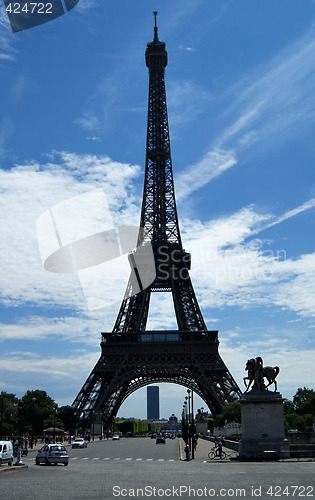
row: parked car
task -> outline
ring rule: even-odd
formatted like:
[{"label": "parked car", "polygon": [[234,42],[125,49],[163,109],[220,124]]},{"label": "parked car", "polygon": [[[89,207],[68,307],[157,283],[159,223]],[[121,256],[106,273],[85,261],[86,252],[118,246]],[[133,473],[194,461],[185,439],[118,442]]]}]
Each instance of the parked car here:
[{"label": "parked car", "polygon": [[12,465],[13,461],[13,449],[12,442],[10,441],[0,441],[0,466],[6,463],[10,466]]},{"label": "parked car", "polygon": [[82,438],[76,438],[72,443],[72,448],[87,448],[87,441],[86,441]]},{"label": "parked car", "polygon": [[165,444],[165,437],[162,435],[157,435],[156,438],[156,444]]},{"label": "parked car", "polygon": [[119,434],[115,433],[114,433],[112,437],[112,440],[119,440],[120,438]]},{"label": "parked car", "polygon": [[67,450],[64,445],[58,444],[45,444],[38,452],[35,461],[36,465],[39,465],[41,463],[45,463],[46,465],[53,464],[62,463],[67,467],[69,459]]}]

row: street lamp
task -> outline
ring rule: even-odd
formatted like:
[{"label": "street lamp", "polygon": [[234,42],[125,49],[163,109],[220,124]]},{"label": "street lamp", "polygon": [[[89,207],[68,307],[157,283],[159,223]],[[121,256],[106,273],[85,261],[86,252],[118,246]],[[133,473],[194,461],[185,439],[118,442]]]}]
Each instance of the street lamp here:
[{"label": "street lamp", "polygon": [[55,403],[53,404],[54,418],[54,427],[53,440],[54,445],[56,441],[55,437],[56,439],[56,420],[57,404]]},{"label": "street lamp", "polygon": [[189,444],[191,451],[191,456],[193,460],[194,458],[194,418],[193,397],[193,391],[189,389],[187,391],[188,396],[185,397],[186,401],[188,401],[188,436]]},{"label": "street lamp", "polygon": [[31,445],[31,449],[33,449],[34,443],[34,423],[35,409],[35,405],[36,399],[34,396],[32,399],[32,428]]},{"label": "street lamp", "polygon": [[92,436],[93,443],[94,441],[94,437],[95,431],[94,433],[95,423],[95,411],[93,411],[92,414],[93,418],[92,423],[93,427]]},{"label": "street lamp", "polygon": [[24,465],[21,459],[21,455],[22,435],[22,417],[24,409],[24,404],[23,400],[20,400],[18,403],[18,416],[19,420],[18,424],[19,430],[18,444],[17,453],[17,460],[15,464],[16,466]]},{"label": "street lamp", "polygon": [[4,404],[4,398],[5,392],[2,391],[1,394],[1,418],[0,435],[0,440],[3,440],[3,422]]}]

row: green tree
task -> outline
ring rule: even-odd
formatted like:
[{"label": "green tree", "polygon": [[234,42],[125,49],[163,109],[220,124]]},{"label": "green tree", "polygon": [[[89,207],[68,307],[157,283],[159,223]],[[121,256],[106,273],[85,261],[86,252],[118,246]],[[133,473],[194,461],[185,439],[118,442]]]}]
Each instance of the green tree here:
[{"label": "green tree", "polygon": [[293,398],[293,401],[285,400],[283,405],[284,409],[284,417],[285,429],[286,431],[295,429],[303,432],[312,431],[314,420],[315,422],[315,391],[304,387],[303,389],[299,388]]},{"label": "green tree", "polygon": [[211,434],[213,433],[214,429],[215,422],[213,418],[207,418],[208,430],[210,430]]},{"label": "green tree", "polygon": [[2,392],[0,396],[0,408],[1,420],[0,424],[1,426],[2,434],[1,438],[10,437],[18,434],[18,398],[14,394],[10,393]]},{"label": "green tree", "polygon": [[63,427],[65,431],[69,431],[72,435],[73,434],[77,426],[77,421],[74,410],[71,406],[67,405],[68,406],[63,406],[57,409],[57,417],[62,423],[62,427]]},{"label": "green tree", "polygon": [[240,423],[241,421],[241,405],[238,401],[234,401],[225,405],[221,414],[216,415],[215,420],[216,425],[220,426],[218,427],[222,427],[227,423],[233,422]]},{"label": "green tree", "polygon": [[22,398],[24,402],[24,406],[23,425],[24,433],[28,433],[30,435],[34,434],[34,436],[42,434],[44,429],[48,426],[53,426],[54,418],[54,410],[56,403],[45,391],[39,390],[35,390],[31,391],[27,391]]},{"label": "green tree", "polygon": [[304,387],[303,389],[299,387],[293,398],[293,401],[296,413],[300,415],[310,414],[315,417],[315,390]]}]

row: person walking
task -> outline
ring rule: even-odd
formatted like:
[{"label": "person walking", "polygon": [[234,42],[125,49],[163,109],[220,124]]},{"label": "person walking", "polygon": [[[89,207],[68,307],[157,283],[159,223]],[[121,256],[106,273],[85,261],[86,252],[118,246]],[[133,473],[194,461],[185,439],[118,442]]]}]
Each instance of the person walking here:
[{"label": "person walking", "polygon": [[186,461],[190,461],[191,457],[190,456],[190,447],[188,443],[187,442],[184,450],[186,455]]}]

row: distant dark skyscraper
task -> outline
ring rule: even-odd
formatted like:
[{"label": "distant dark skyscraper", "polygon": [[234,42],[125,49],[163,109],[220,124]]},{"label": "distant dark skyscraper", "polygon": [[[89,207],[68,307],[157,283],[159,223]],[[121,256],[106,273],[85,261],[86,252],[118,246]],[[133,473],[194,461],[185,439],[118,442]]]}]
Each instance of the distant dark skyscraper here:
[{"label": "distant dark skyscraper", "polygon": [[147,419],[150,420],[155,419],[159,419],[159,387],[157,386],[151,386],[147,387]]}]

